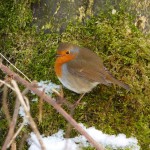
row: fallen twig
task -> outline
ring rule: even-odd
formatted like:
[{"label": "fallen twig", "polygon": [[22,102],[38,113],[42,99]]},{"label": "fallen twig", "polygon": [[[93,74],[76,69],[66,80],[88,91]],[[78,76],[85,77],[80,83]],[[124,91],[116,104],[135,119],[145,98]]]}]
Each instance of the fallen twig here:
[{"label": "fallen twig", "polygon": [[[6,150],[8,148],[8,144],[12,138],[14,134],[14,131],[16,126],[18,115],[20,104],[20,102],[17,97],[16,99],[15,103],[16,102],[14,111],[12,119],[10,124],[9,125],[9,130],[6,138],[4,143],[2,147],[2,150]],[[22,95],[25,95],[28,91],[28,89],[25,89],[22,93]],[[14,87],[13,89],[15,90]]]},{"label": "fallen twig", "polygon": [[27,119],[28,117],[29,123],[32,129],[37,137],[37,139],[38,139],[41,146],[41,149],[44,150],[46,149],[43,142],[40,134],[34,121],[30,114],[30,113],[29,109],[24,100],[22,95],[21,94],[21,93],[15,80],[12,80],[11,82],[15,89],[17,96],[20,101],[20,102],[23,107],[26,114]]},{"label": "fallen twig", "polygon": [[3,91],[2,101],[3,105],[3,110],[5,114],[7,120],[10,125],[11,119],[10,113],[8,108],[7,99],[8,87],[5,85],[4,84]]}]

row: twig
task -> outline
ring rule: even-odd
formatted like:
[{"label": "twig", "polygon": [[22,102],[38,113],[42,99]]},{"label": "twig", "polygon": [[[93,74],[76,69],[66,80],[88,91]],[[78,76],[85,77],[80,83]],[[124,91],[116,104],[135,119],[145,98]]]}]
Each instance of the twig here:
[{"label": "twig", "polygon": [[[7,146],[13,136],[15,127],[17,122],[18,115],[20,103],[21,102],[17,99],[19,98],[16,98],[16,102],[14,111],[11,123],[9,125],[9,130],[6,138],[4,143],[2,147],[2,150],[7,150],[5,149],[9,146]],[[28,89],[25,89],[22,93],[22,95],[25,95],[28,91]]]},{"label": "twig", "polygon": [[[23,121],[21,125],[17,131],[14,135],[11,140],[7,146],[8,149],[11,144],[21,131],[24,126],[25,126],[28,119],[27,116],[24,116]],[[26,105],[28,109],[29,112],[30,109],[29,102],[27,98],[24,96],[25,102],[26,100]]]},{"label": "twig", "polygon": [[[98,150],[102,150],[104,149],[103,146],[96,142],[82,127],[80,127],[76,121],[62,108],[51,98],[49,96],[45,94],[43,98],[46,102],[50,103],[60,114],[62,114],[65,119],[69,122],[70,122],[71,126],[72,124],[76,130],[86,137],[87,140]],[[42,94],[42,92],[36,88],[33,87],[32,84],[31,84],[27,81],[22,78],[13,72],[7,67],[5,66],[1,63],[0,66],[1,70],[7,74],[9,75],[13,75],[13,78],[19,82],[32,91],[39,96],[43,95]]]},{"label": "twig", "polygon": [[12,66],[21,74],[31,83],[31,80],[22,72],[14,65],[2,54],[0,53],[1,56]]},{"label": "twig", "polygon": [[42,116],[43,106],[43,97],[45,93],[44,91],[46,90],[41,91],[43,92],[43,93],[39,100],[39,115],[38,120],[41,124],[42,120]]},{"label": "twig", "polygon": [[58,91],[53,88],[52,90],[57,96],[61,97],[61,95]]},{"label": "twig", "polygon": [[6,118],[9,124],[10,124],[11,120],[11,118],[8,107],[7,100],[8,87],[5,85],[4,84],[3,91],[2,101],[3,103],[3,110],[6,116]]},{"label": "twig", "polygon": [[11,149],[12,150],[17,150],[16,146],[16,142],[14,142],[13,144],[12,142]]},{"label": "twig", "polygon": [[4,84],[8,87],[14,91],[15,91],[13,87],[11,85],[4,81],[0,80],[1,85],[0,86],[0,87]]},{"label": "twig", "polygon": [[30,110],[30,106],[28,98],[25,96],[23,96],[24,99],[28,109],[28,112]]},{"label": "twig", "polygon": [[59,97],[57,98],[56,99],[57,104],[61,105],[62,104],[66,105],[69,109],[72,109],[74,105],[73,105],[68,101],[64,98],[64,96],[62,88],[61,89],[60,94],[58,91],[54,89],[51,90]]},{"label": "twig", "polygon": [[17,136],[20,132],[26,123],[26,119],[24,117],[23,123],[22,121],[21,125],[17,131],[12,138],[7,146],[8,149],[12,143]]},{"label": "twig", "polygon": [[21,139],[21,142],[19,144],[18,150],[23,150],[23,145],[24,147],[25,142],[29,136],[27,133],[24,133]]},{"label": "twig", "polygon": [[[82,95],[81,94],[79,98],[75,103],[75,104],[70,107],[70,115],[73,117],[76,106],[77,106],[85,94],[84,92]],[[68,138],[69,138],[72,128],[72,127],[69,123],[68,125],[65,137]]]},{"label": "twig", "polygon": [[17,84],[15,80],[12,80],[11,82],[14,87],[16,91],[17,96],[20,101],[20,102],[23,107],[26,114],[26,116],[28,119],[31,127],[37,137],[37,139],[38,139],[41,146],[41,149],[44,150],[46,149],[43,142],[40,134],[34,121],[30,114],[30,113],[26,104],[25,103],[20,91]]}]

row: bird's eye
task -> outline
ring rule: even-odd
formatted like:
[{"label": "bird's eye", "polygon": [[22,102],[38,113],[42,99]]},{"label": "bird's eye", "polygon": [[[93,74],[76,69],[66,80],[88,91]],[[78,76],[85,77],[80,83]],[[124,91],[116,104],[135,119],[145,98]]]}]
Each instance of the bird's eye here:
[{"label": "bird's eye", "polygon": [[66,54],[70,54],[70,51],[66,51]]}]

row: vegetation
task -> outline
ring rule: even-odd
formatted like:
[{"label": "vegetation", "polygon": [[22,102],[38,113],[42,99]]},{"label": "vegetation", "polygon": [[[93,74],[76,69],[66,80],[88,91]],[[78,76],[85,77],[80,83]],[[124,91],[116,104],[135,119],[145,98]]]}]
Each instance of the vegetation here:
[{"label": "vegetation", "polygon": [[[89,48],[99,54],[100,57],[103,58],[105,66],[107,67],[116,78],[130,85],[131,90],[128,92],[117,86],[108,87],[103,85],[97,87],[83,98],[81,103],[76,110],[74,118],[79,122],[83,123],[87,126],[94,126],[106,133],[113,134],[123,133],[130,137],[133,136],[137,138],[142,150],[148,150],[149,146],[149,139],[150,131],[149,127],[150,113],[149,101],[150,97],[150,43],[150,35],[143,34],[133,23],[134,17],[126,11],[123,7],[113,15],[112,11],[109,7],[107,12],[101,12],[96,16],[86,19],[83,23],[79,21],[70,21],[65,31],[61,34],[52,30],[50,34],[45,34],[42,29],[38,33],[32,22],[32,16],[31,5],[34,1],[31,0],[27,2],[16,2],[12,0],[1,0],[0,5],[0,52],[5,56],[32,80],[50,80],[55,83],[60,84],[56,77],[53,69],[55,57],[55,51],[58,45],[58,40],[75,43],[81,46]],[[66,122],[63,117],[58,114],[52,107],[45,103],[43,107],[43,122],[38,122],[38,102],[31,102],[31,109],[33,117],[38,123],[38,128],[42,134],[49,135],[58,131],[58,129],[66,129]],[[7,122],[2,108],[0,114],[0,136],[1,134],[0,144],[1,146],[7,133]],[[80,96],[68,90],[64,89],[66,98],[73,102]],[[13,106],[12,97],[11,99],[9,107]],[[31,130],[27,128],[22,132],[28,132]],[[0,73],[1,79],[5,74]],[[49,27],[54,28],[53,24]],[[72,135],[76,134],[74,131]]]}]

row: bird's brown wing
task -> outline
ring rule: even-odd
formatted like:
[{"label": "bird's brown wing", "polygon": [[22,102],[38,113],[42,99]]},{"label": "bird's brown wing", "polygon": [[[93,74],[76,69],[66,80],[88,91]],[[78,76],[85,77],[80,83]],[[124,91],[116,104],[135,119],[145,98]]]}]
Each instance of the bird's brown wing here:
[{"label": "bird's brown wing", "polygon": [[80,48],[80,53],[75,60],[73,60],[67,63],[68,67],[68,71],[76,76],[82,77],[83,79],[88,80],[94,82],[98,82],[102,84],[109,85],[109,83],[113,83],[118,85],[128,90],[131,88],[126,84],[114,78],[106,68],[105,68],[101,59],[97,54],[90,50],[85,48]]},{"label": "bird's brown wing", "polygon": [[93,82],[97,82],[107,85],[110,83],[106,80],[106,73],[105,69],[103,65],[100,61],[96,61],[96,59],[94,60],[88,60],[88,62],[83,59],[78,59],[78,61],[74,60],[76,61],[73,60],[68,63],[68,71],[74,75]]},{"label": "bird's brown wing", "polygon": [[98,69],[98,65],[93,65],[93,63],[86,63],[86,62],[82,60],[83,61],[78,61],[72,62],[71,60],[68,64],[68,71],[76,76],[81,77],[86,80],[88,80],[94,82],[99,82],[100,84],[109,85],[111,83],[117,84],[118,85],[122,87],[127,90],[130,90],[130,87],[126,84],[116,79],[111,75],[109,71],[107,71],[102,64],[99,64],[103,66],[100,66]]}]

